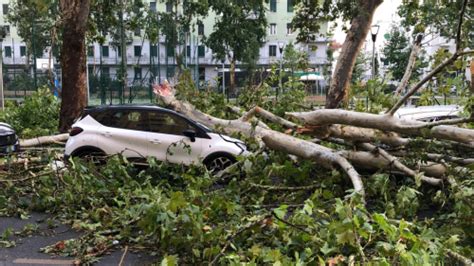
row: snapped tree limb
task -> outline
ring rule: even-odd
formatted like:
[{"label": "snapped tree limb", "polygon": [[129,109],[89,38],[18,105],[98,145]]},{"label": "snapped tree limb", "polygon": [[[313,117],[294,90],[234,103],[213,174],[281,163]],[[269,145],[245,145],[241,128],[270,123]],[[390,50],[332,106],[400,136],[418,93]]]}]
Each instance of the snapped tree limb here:
[{"label": "snapped tree limb", "polygon": [[431,138],[435,138],[441,140],[448,140],[462,143],[470,145],[474,145],[474,130],[452,126],[441,125],[431,127],[430,123],[413,120],[405,120],[397,118],[388,114],[381,115],[336,109],[321,109],[308,112],[297,112],[287,113],[288,116],[293,117],[303,122],[307,126],[311,127],[320,126],[326,126],[336,124],[348,125],[357,127],[377,129],[385,132],[389,131],[410,136],[417,136]]},{"label": "snapped tree limb", "polygon": [[270,114],[256,108],[251,112],[244,114],[241,118],[233,120],[227,120],[214,117],[196,110],[192,105],[187,102],[177,100],[175,96],[175,90],[167,83],[160,86],[154,86],[154,92],[162,102],[170,108],[186,115],[191,118],[212,128],[221,128],[228,133],[240,133],[252,138],[261,139],[269,148],[282,151],[303,158],[318,161],[323,166],[330,168],[337,164],[350,178],[354,187],[354,191],[363,195],[364,191],[363,184],[360,176],[351,164],[343,157],[329,148],[301,139],[284,134],[246,121],[254,113],[258,112],[266,114]]},{"label": "snapped tree limb", "polygon": [[67,141],[68,137],[69,139],[69,135],[68,133],[64,133],[62,134],[55,135],[49,136],[44,136],[28,139],[24,139],[20,140],[20,147],[31,147],[49,144],[64,144],[61,142]]}]

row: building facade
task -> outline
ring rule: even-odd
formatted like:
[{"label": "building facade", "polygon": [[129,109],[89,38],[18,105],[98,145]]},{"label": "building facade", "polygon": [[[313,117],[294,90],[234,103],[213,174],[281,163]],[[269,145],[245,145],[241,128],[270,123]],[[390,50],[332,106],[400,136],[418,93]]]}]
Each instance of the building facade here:
[{"label": "building facade", "polygon": [[[321,73],[323,67],[328,64],[326,54],[328,47],[328,38],[318,38],[311,44],[296,44],[297,33],[291,27],[291,21],[294,15],[293,0],[270,0],[267,4],[267,17],[268,27],[265,42],[261,47],[257,66],[262,69],[267,69],[273,64],[278,62],[282,55],[280,47],[283,47],[289,43],[295,43],[296,48],[308,52],[311,71]],[[164,36],[160,36],[159,45],[152,45],[144,36],[144,31],[127,32],[127,43],[125,52],[129,87],[138,86],[149,87],[150,82],[161,82],[174,76],[176,65],[173,49],[167,49]],[[190,70],[195,80],[202,84],[217,85],[220,76],[224,73],[228,73],[229,62],[222,62],[214,58],[211,50],[202,43],[202,38],[212,32],[216,15],[211,12],[206,17],[201,19],[202,23],[196,24],[196,28],[187,36],[185,46],[177,48],[187,52],[183,56],[184,63]],[[4,70],[9,75],[14,75],[19,71],[25,71],[25,67],[31,66],[33,73],[33,60],[28,55],[27,47],[18,35],[16,29],[5,20],[5,16],[9,11],[9,0],[0,0],[2,11],[0,18],[0,25],[7,25],[8,33],[2,43]],[[114,80],[119,72],[122,58],[120,49],[115,46],[109,37],[103,45],[96,43],[88,43],[87,60],[89,72],[89,77],[101,75],[109,77]],[[36,60],[36,70],[40,73],[52,67],[56,75],[60,79],[60,66],[57,58],[49,59],[49,51],[45,51],[44,55]],[[155,0],[145,0],[147,6],[151,10],[167,12],[170,7],[165,3]],[[327,30],[327,24],[321,26],[321,33],[325,34]],[[237,63],[237,72],[241,69]]]}]

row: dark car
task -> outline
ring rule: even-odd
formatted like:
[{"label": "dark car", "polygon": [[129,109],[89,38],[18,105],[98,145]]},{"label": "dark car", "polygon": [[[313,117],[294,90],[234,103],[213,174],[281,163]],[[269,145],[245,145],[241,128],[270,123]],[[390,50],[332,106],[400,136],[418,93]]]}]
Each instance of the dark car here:
[{"label": "dark car", "polygon": [[15,131],[9,124],[3,123],[0,122],[0,154],[4,155],[7,154],[18,151],[19,149],[19,140],[17,135]]}]

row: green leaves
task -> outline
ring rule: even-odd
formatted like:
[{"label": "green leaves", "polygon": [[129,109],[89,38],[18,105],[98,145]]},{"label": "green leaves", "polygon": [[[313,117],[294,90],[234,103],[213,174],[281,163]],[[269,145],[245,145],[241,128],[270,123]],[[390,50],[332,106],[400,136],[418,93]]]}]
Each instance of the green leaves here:
[{"label": "green leaves", "polygon": [[49,135],[57,132],[59,116],[59,112],[60,102],[50,91],[46,86],[33,93],[30,97],[26,97],[22,105],[16,106],[8,106],[4,111],[0,113],[0,120],[10,124],[22,138],[28,138],[45,135]]}]

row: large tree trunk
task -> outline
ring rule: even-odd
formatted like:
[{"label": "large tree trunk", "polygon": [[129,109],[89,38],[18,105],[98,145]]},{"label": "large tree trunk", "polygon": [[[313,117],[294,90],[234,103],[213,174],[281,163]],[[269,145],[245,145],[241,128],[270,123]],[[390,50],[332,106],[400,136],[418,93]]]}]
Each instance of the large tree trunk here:
[{"label": "large tree trunk", "polygon": [[61,52],[62,84],[60,120],[59,127],[59,132],[67,132],[74,120],[82,111],[87,104],[87,99],[86,50],[85,41],[86,29],[90,8],[90,0],[60,0],[60,10],[63,17],[63,40]]},{"label": "large tree trunk", "polygon": [[331,82],[328,94],[326,100],[326,108],[337,108],[342,101],[346,99],[348,93],[347,90],[351,77],[356,58],[363,44],[372,22],[373,15],[376,9],[382,2],[382,0],[359,0],[359,13],[351,20],[351,28],[347,34],[341,50]]}]

